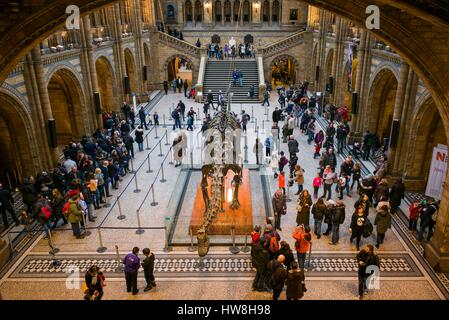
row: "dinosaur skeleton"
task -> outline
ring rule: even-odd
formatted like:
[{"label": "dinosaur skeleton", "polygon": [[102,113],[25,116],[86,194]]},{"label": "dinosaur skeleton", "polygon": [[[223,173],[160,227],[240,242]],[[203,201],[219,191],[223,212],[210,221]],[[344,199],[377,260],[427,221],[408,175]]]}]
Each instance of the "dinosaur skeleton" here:
[{"label": "dinosaur skeleton", "polygon": [[[239,208],[238,194],[239,186],[242,181],[242,166],[238,165],[240,154],[240,125],[237,121],[235,115],[226,109],[226,102],[224,102],[218,112],[208,124],[208,129],[206,137],[205,148],[206,163],[202,168],[202,173],[201,188],[206,210],[205,210],[203,223],[197,231],[198,249],[198,253],[201,258],[208,254],[210,244],[208,234],[208,228],[218,213],[224,209],[225,197],[225,178],[229,170],[234,171],[234,176],[232,182],[234,188],[230,208],[234,210]],[[209,198],[208,187],[208,178],[211,177],[211,195]]]}]

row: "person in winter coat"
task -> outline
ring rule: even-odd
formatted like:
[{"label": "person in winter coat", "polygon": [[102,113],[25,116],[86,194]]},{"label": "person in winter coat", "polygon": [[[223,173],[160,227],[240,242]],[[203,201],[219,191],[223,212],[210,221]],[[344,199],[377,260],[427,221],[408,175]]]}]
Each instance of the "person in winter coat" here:
[{"label": "person in winter coat", "polygon": [[382,179],[376,189],[374,199],[375,199],[374,206],[377,206],[377,204],[380,200],[381,198],[385,198],[387,201],[389,198],[389,188],[388,183],[386,179]]},{"label": "person in winter coat", "polygon": [[323,235],[327,236],[331,234],[332,228],[332,217],[335,213],[335,207],[336,203],[332,200],[328,200],[327,203],[327,209],[325,213],[324,219],[324,223],[328,224],[327,225],[327,228]]},{"label": "person in winter coat", "polygon": [[280,248],[278,252],[279,255],[283,255],[285,258],[284,264],[286,267],[288,272],[289,269],[290,271],[291,265],[295,260],[293,253],[289,245],[286,241],[281,241],[280,244]]},{"label": "person in winter coat", "polygon": [[364,193],[365,194],[368,196],[371,203],[373,202],[373,198],[376,191],[376,184],[375,177],[371,175],[370,175],[361,180],[359,191],[360,194]]},{"label": "person in winter coat", "polygon": [[252,259],[252,264],[256,271],[256,275],[253,282],[252,286],[253,290],[261,292],[265,290],[265,285],[267,269],[268,262],[270,261],[270,255],[268,250],[264,246],[262,242],[258,242],[257,244],[253,246],[253,250],[251,255]]},{"label": "person in winter coat", "polygon": [[425,200],[421,203],[420,218],[420,226],[417,237],[418,241],[422,241],[424,237],[424,233],[426,229],[428,229],[427,236],[427,241],[431,241],[430,240],[433,234],[433,226],[436,224],[434,219],[437,214],[438,209],[436,205],[432,199],[428,200],[430,201]]},{"label": "person in winter coat", "polygon": [[142,152],[144,148],[143,143],[143,139],[144,131],[141,125],[139,125],[135,132],[135,141],[138,145],[138,148],[140,152]]},{"label": "person in winter coat", "polygon": [[146,292],[150,290],[154,287],[156,286],[154,274],[154,267],[155,257],[153,253],[152,252],[151,253],[149,248],[144,248],[142,251],[145,257],[145,258],[142,263],[142,267],[144,270],[144,274],[146,281],[147,285],[145,289],[144,288],[144,292]]},{"label": "person in winter coat", "polygon": [[283,264],[285,260],[285,258],[283,255],[279,255],[277,259],[278,260],[274,260],[268,264],[268,268],[272,269],[271,270],[271,278],[270,280],[271,286],[273,290],[273,300],[276,301],[278,300],[283,288],[284,287],[287,276],[287,271]]},{"label": "person in winter coat", "polygon": [[304,172],[305,172],[301,167],[300,165],[296,165],[295,168],[294,173],[294,177],[295,181],[298,186],[298,190],[296,194],[295,192],[295,195],[299,195],[303,190],[304,178]]},{"label": "person in winter coat", "polygon": [[314,219],[314,232],[318,240],[319,239],[321,238],[321,229],[322,223],[324,218],[327,213],[327,208],[324,202],[324,198],[320,197],[317,201],[312,207],[311,211]]},{"label": "person in winter coat", "polygon": [[319,174],[319,171],[316,176],[313,180],[312,184],[313,184],[314,191],[313,198],[316,199],[318,198],[319,189],[323,183],[323,180]]},{"label": "person in winter coat", "polygon": [[101,300],[104,293],[103,289],[104,285],[105,278],[103,274],[96,265],[92,265],[88,270],[85,275],[85,282],[87,289],[86,288],[84,299],[87,300]]},{"label": "person in winter coat", "polygon": [[26,179],[25,179],[23,183],[20,187],[20,191],[22,195],[22,197],[23,203],[27,206],[27,210],[30,214],[32,212],[32,208],[36,200],[37,193],[34,185],[35,181],[33,176],[31,176]]},{"label": "person in winter coat", "polygon": [[68,220],[71,224],[73,232],[73,235],[78,239],[82,239],[85,237],[85,233],[81,234],[80,224],[82,220],[82,215],[85,214],[81,210],[78,203],[79,203],[80,197],[79,198],[79,193],[75,193],[69,200]]},{"label": "person in winter coat", "polygon": [[337,163],[336,156],[333,151],[333,148],[329,148],[323,156],[321,161],[322,163],[322,167],[324,168],[329,165],[331,168],[335,170]]},{"label": "person in winter coat", "polygon": [[358,289],[359,299],[362,300],[365,293],[367,289],[366,285],[367,279],[371,274],[366,272],[368,267],[372,265],[380,268],[380,261],[377,255],[374,254],[374,247],[368,244],[357,254],[356,259],[359,267],[358,272],[358,282],[359,284]]},{"label": "person in winter coat", "polygon": [[366,216],[365,215],[363,206],[359,206],[356,210],[352,216],[351,221],[349,232],[351,233],[350,242],[352,243],[353,240],[356,239],[356,243],[357,249],[358,251],[360,247],[360,241],[363,234],[368,217]]},{"label": "person in winter coat", "polygon": [[380,201],[377,206],[376,208],[377,214],[374,223],[377,227],[377,239],[376,248],[379,249],[380,244],[382,244],[384,240],[386,231],[391,228],[391,218],[390,209],[388,201]]},{"label": "person in winter coat", "polygon": [[58,189],[53,189],[52,191],[51,204],[53,214],[52,218],[53,222],[51,229],[55,229],[60,219],[64,220],[62,225],[66,225],[68,222],[66,218],[62,213],[62,210],[65,203],[65,200],[61,193]]},{"label": "person in winter coat", "polygon": [[296,227],[292,236],[296,241],[295,244],[295,250],[296,248],[298,262],[301,269],[304,269],[306,257],[306,254],[309,252],[311,244],[311,239],[310,228],[303,226],[305,225],[301,225],[297,227]]},{"label": "person in winter coat", "polygon": [[324,192],[322,197],[325,198],[327,193],[327,201],[331,200],[332,194],[332,186],[337,177],[336,173],[335,173],[333,168],[329,165],[324,169],[323,174],[323,179],[324,181],[323,186]]},{"label": "person in winter coat", "polygon": [[281,226],[281,216],[285,214],[286,210],[287,210],[286,197],[284,194],[282,189],[278,189],[275,193],[272,199],[272,203],[273,211],[275,218],[275,228],[281,231],[282,231]]},{"label": "person in winter coat", "polygon": [[337,200],[335,208],[332,213],[331,219],[332,225],[332,238],[330,242],[328,243],[331,245],[335,245],[338,243],[339,239],[339,229],[340,225],[344,223],[345,219],[345,206],[343,202],[339,200]]},{"label": "person in winter coat", "polygon": [[419,202],[418,200],[414,200],[414,201],[409,207],[409,230],[412,231],[417,231],[417,224],[420,212],[420,207]]},{"label": "person in winter coat", "polygon": [[298,267],[298,263],[295,260],[291,265],[291,269],[287,272],[286,289],[287,300],[298,300],[302,298],[306,290],[305,283],[305,279],[304,270]]},{"label": "person in winter coat", "polygon": [[361,206],[363,207],[364,213],[366,217],[369,215],[369,209],[371,205],[371,201],[370,203],[369,198],[366,194],[361,194],[360,198],[355,202],[354,207],[356,209],[357,209]]},{"label": "person in winter coat", "polygon": [[302,191],[298,198],[296,207],[297,213],[296,222],[298,226],[302,224],[306,225],[304,226],[309,226],[309,221],[310,209],[313,203],[312,200],[311,196],[308,190],[303,190],[305,191]]},{"label": "person in winter coat", "polygon": [[352,191],[355,183],[357,180],[357,189],[361,188],[360,187],[361,170],[361,166],[360,162],[356,162],[354,165],[352,174],[352,178],[351,191]]},{"label": "person in winter coat", "polygon": [[404,199],[405,195],[405,188],[404,184],[401,179],[397,179],[395,183],[393,185],[390,191],[389,195],[391,210],[391,214],[395,214],[397,210],[401,203],[402,199]]}]

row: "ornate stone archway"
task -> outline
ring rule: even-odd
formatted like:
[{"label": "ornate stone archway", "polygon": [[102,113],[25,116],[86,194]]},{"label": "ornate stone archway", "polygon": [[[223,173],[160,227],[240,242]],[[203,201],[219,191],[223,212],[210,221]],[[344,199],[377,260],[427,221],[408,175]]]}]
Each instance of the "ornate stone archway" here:
[{"label": "ornate stone archway", "polygon": [[100,94],[102,111],[119,111],[120,102],[118,100],[118,96],[114,93],[118,92],[117,84],[116,84],[114,71],[111,63],[108,58],[102,55],[97,58],[95,62],[95,66],[97,73],[97,77],[99,92]]}]

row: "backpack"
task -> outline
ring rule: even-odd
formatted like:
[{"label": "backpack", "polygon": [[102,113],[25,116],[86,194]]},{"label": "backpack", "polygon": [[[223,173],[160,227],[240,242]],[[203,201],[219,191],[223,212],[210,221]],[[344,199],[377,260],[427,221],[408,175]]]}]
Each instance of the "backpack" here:
[{"label": "backpack", "polygon": [[42,205],[40,212],[39,211],[39,216],[44,220],[46,221],[50,219],[52,214],[51,209],[52,208],[48,205],[44,205],[43,207]]},{"label": "backpack", "polygon": [[280,248],[278,240],[276,236],[272,236],[270,239],[269,251],[272,253],[276,253]]},{"label": "backpack", "polygon": [[369,237],[372,233],[373,231],[373,226],[371,222],[370,222],[368,218],[366,218],[365,224],[363,230],[363,237],[365,238]]},{"label": "backpack", "polygon": [[67,201],[64,205],[62,209],[62,212],[63,216],[67,217],[69,215],[70,211],[70,203]]}]

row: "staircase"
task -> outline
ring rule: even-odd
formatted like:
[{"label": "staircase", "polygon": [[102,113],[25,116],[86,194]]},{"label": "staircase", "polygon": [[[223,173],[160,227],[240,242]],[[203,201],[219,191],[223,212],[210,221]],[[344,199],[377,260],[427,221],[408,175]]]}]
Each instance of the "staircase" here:
[{"label": "staircase", "polygon": [[[231,92],[233,92],[232,102],[237,103],[255,103],[259,101],[259,80],[257,63],[255,59],[250,59],[240,60],[237,59],[233,60],[208,60],[206,66],[204,78],[203,91],[204,100],[205,100],[210,89],[212,91],[214,98],[214,102],[217,100],[219,89],[225,94],[232,79],[232,72],[234,68],[242,71],[243,77],[243,87],[235,86],[231,86]],[[251,85],[254,85],[254,97],[251,99],[248,95],[249,89]]]}]

